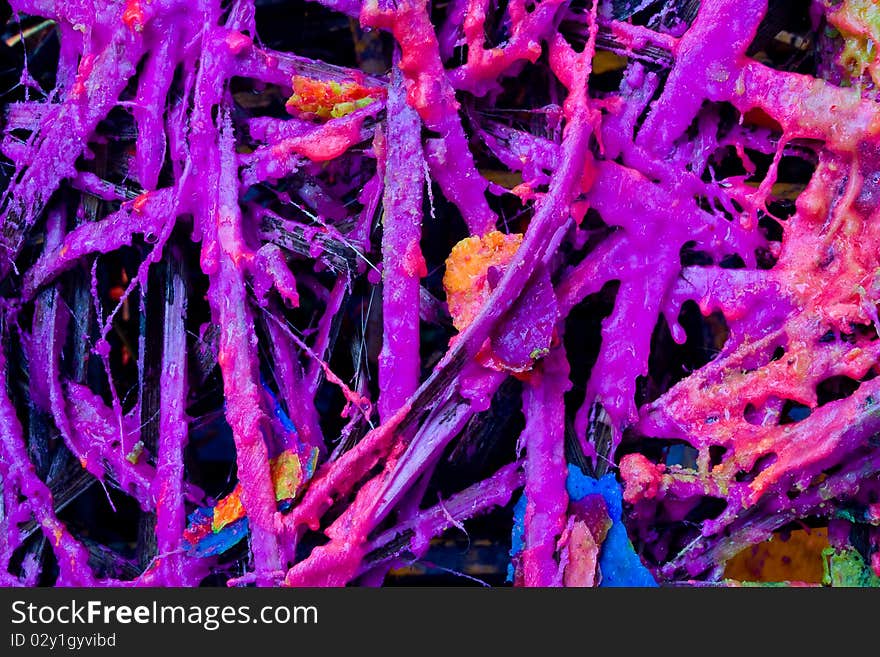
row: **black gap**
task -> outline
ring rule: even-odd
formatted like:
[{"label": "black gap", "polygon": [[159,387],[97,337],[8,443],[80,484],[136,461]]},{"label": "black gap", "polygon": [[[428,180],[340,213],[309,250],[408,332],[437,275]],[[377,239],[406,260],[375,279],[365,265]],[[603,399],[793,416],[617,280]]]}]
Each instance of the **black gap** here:
[{"label": "black gap", "polygon": [[668,450],[664,463],[667,466],[678,466],[692,470],[696,470],[699,455],[699,451],[691,445],[685,444],[680,445],[672,445]]},{"label": "black gap", "polygon": [[812,55],[814,49],[811,45],[812,36],[811,11],[811,0],[770,0],[768,9],[757,30],[754,39],[746,51],[747,55],[774,69],[815,75],[815,64]]},{"label": "black gap", "polygon": [[639,436],[630,430],[625,430],[623,436],[622,441],[614,456],[617,463],[626,454],[639,453],[653,463],[662,463],[666,464],[672,461],[696,463],[698,452],[691,444],[684,440],[676,438],[660,438]]},{"label": "black gap", "polygon": [[703,497],[684,517],[684,522],[700,523],[717,518],[727,507],[727,502],[725,499],[713,497]]},{"label": "black gap", "polygon": [[740,471],[735,476],[735,480],[740,483],[750,483],[764,470],[776,462],[778,458],[775,453],[769,453],[763,455],[757,459],[752,467],[749,471]]},{"label": "black gap", "polygon": [[794,201],[786,198],[781,198],[779,199],[772,200],[767,203],[767,209],[772,216],[780,220],[786,220],[795,214],[797,209]]},{"label": "black gap", "polygon": [[620,0],[612,4],[619,6],[615,11],[615,15],[621,15],[629,18],[633,25],[646,26],[654,18],[660,8],[658,8],[659,0],[655,0],[646,6],[642,8],[643,0]]},{"label": "black gap", "polygon": [[[597,246],[611,235],[618,231],[617,227],[603,227],[588,230],[588,235],[580,249],[576,250],[573,245],[577,238],[569,240],[565,240],[559,248],[560,252],[565,253],[565,262],[571,267],[575,267],[586,259],[587,256],[592,253]],[[563,277],[563,272],[561,271],[552,277],[554,284]],[[578,238],[583,237],[584,232],[576,228],[572,230],[579,232]],[[586,225],[586,220],[582,225]]]},{"label": "black gap", "polygon": [[502,108],[506,110],[538,110],[561,100],[551,95],[550,90],[559,84],[556,78],[550,74],[545,51],[535,63],[528,62],[522,63],[518,75],[501,79],[502,92],[493,100],[493,107],[496,111]]},{"label": "black gap", "polygon": [[307,558],[314,548],[326,544],[330,540],[323,531],[318,531],[307,529],[297,543],[296,556],[297,560],[301,561]]},{"label": "black gap", "polygon": [[[223,410],[222,387],[215,394],[218,399],[218,403],[210,404],[211,410],[195,417],[190,424],[189,437],[184,457],[188,480],[203,490],[208,497],[219,498],[231,492],[237,480],[236,453],[232,431],[227,422]],[[211,385],[208,390],[217,388]]]},{"label": "black gap", "polygon": [[745,148],[746,154],[755,166],[755,170],[746,181],[759,183],[765,179],[773,160],[773,156],[750,148]]},{"label": "black gap", "polygon": [[601,345],[602,321],[611,314],[620,285],[620,281],[610,281],[604,285],[600,291],[587,297],[573,308],[565,320],[564,342],[566,353],[571,362],[578,362],[580,367],[572,368],[569,375],[573,387],[565,393],[566,414],[572,418],[584,400],[584,394],[589,375],[598,357]]},{"label": "black gap", "polygon": [[696,249],[696,242],[692,241],[688,241],[681,247],[679,256],[680,258],[680,263],[682,267],[697,266],[709,266],[714,264],[714,259],[710,254],[704,251]]},{"label": "black gap", "polygon": [[721,268],[734,269],[742,269],[746,267],[746,265],[742,257],[737,254],[729,254],[724,256],[719,265]]},{"label": "black gap", "polygon": [[256,30],[265,46],[277,50],[292,51],[302,56],[336,65],[348,67],[358,67],[349,17],[305,0],[292,0],[288,2],[257,2],[256,7]]},{"label": "black gap", "polygon": [[647,377],[638,381],[636,401],[639,405],[652,402],[689,374],[710,362],[719,354],[730,333],[726,321],[721,313],[717,311],[704,317],[696,303],[688,300],[682,307],[678,320],[686,334],[686,342],[680,346],[674,342],[664,316],[660,316],[652,336]]},{"label": "black gap", "polygon": [[849,535],[849,543],[860,555],[866,564],[871,564],[872,558],[872,553],[874,550],[872,543],[872,536],[873,532],[866,523],[855,522],[851,524]]},{"label": "black gap", "polygon": [[452,443],[446,457],[440,461],[426,495],[426,502],[431,505],[439,499],[443,499],[477,481],[490,476],[510,460],[515,451],[516,443],[525,425],[525,421],[522,411],[521,393],[522,387],[518,380],[509,377],[496,391],[489,409],[473,416],[466,425],[459,439]]},{"label": "black gap", "polygon": [[617,92],[622,83],[626,67],[624,64],[621,68],[602,72],[597,74],[592,74],[588,82],[588,86],[589,90],[594,97],[601,97],[606,94]]},{"label": "black gap", "polygon": [[778,257],[773,254],[767,247],[759,247],[755,250],[756,264],[757,269],[764,270],[772,269],[778,261]]},{"label": "black gap", "polygon": [[819,343],[831,343],[837,340],[837,336],[833,330],[829,328],[818,340]]},{"label": "black gap", "polygon": [[703,181],[708,183],[712,181],[714,175],[714,180],[722,180],[734,176],[745,176],[747,172],[734,146],[730,145],[719,147],[709,158],[707,165],[702,173],[701,177]]},{"label": "black gap", "polygon": [[809,406],[800,403],[793,400],[786,400],[780,414],[780,425],[793,424],[805,419],[810,416],[811,410]]},{"label": "black gap", "polygon": [[732,214],[719,198],[716,198],[712,204],[714,208],[715,214],[724,217],[727,221],[734,222],[734,217]]},{"label": "black gap", "polygon": [[[141,512],[140,507],[135,499],[110,487],[92,486],[82,493],[57,515],[75,536],[86,536],[91,540],[106,547],[125,559],[133,558],[138,538],[138,528]],[[108,494],[112,501],[112,507],[108,499]]]},{"label": "black gap", "polygon": [[441,536],[434,539],[425,556],[410,567],[393,570],[385,579],[385,586],[478,586],[478,582],[467,577],[473,577],[494,587],[509,586],[507,574],[511,541],[509,532],[513,522],[513,508],[517,498],[515,497],[506,505],[466,521],[466,533],[455,527],[449,529]]},{"label": "black gap", "polygon": [[240,113],[243,118],[269,117],[279,119],[289,119],[291,115],[284,106],[292,92],[290,89],[283,89],[277,85],[252,80],[247,78],[233,77],[229,83],[229,88],[236,106],[236,119]]},{"label": "black gap", "polygon": [[468,59],[468,52],[469,48],[467,44],[459,44],[454,47],[451,63],[452,66],[457,67],[465,64]]},{"label": "black gap", "polygon": [[[492,48],[504,45],[510,37],[510,23],[506,15],[508,4],[508,0],[493,0],[490,5],[493,9],[487,12],[484,24],[484,33],[486,40],[486,48]],[[434,23],[434,25],[439,25],[439,23]]]},{"label": "black gap", "polygon": [[723,100],[722,102],[714,103],[713,106],[719,117],[719,122],[717,138],[719,141],[723,140],[734,127],[741,125],[741,114],[737,108],[731,103]]},{"label": "black gap", "polygon": [[686,351],[685,366],[691,371],[698,369],[715,359],[720,352],[729,335],[729,329],[722,313],[717,310],[705,317],[696,302],[689,300],[683,304],[678,320],[687,333],[687,340],[684,346]]},{"label": "black gap", "polygon": [[710,467],[716,467],[722,463],[725,455],[728,451],[726,447],[719,445],[709,445],[709,457]]},{"label": "black gap", "polygon": [[819,407],[833,401],[843,399],[853,394],[860,387],[860,382],[847,376],[840,375],[827,378],[816,385],[817,403]]},{"label": "black gap", "polygon": [[816,164],[803,158],[804,157],[784,155],[780,160],[777,172],[777,178],[776,182],[805,185],[809,183],[816,168]]},{"label": "black gap", "polygon": [[772,217],[765,214],[761,214],[758,224],[761,231],[768,241],[772,241],[781,242],[783,235],[783,228],[781,224]]},{"label": "black gap", "polygon": [[637,407],[654,401],[670,388],[679,380],[685,376],[678,347],[673,340],[665,316],[661,314],[656,321],[652,335],[650,351],[648,361],[648,376],[638,376],[636,383],[636,393],[635,400]]}]

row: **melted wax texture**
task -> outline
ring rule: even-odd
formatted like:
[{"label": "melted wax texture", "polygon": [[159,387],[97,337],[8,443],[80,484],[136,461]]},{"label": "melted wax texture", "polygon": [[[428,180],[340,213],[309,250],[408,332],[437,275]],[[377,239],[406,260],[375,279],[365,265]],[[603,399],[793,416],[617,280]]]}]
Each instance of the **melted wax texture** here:
[{"label": "melted wax texture", "polygon": [[[641,586],[766,582],[779,572],[802,573],[801,585],[872,586],[880,582],[880,260],[880,59],[880,10],[866,1],[660,1],[317,0],[323,7],[255,0],[13,0],[4,24],[0,289],[0,581],[3,585],[338,586],[418,581],[546,586]],[[757,554],[806,566],[762,571]]]}]

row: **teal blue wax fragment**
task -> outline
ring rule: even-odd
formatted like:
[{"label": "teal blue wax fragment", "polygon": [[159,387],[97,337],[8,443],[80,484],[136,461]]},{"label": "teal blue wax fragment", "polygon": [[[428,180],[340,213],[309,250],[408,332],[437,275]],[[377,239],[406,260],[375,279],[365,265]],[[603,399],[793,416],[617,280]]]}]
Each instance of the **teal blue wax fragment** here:
[{"label": "teal blue wax fragment", "polygon": [[[599,565],[602,575],[600,587],[658,587],[657,582],[641,561],[630,541],[622,520],[622,490],[614,475],[608,474],[599,479],[586,476],[576,465],[569,465],[566,487],[570,498],[576,501],[593,494],[600,494],[605,501],[612,524],[602,545],[599,557]],[[523,494],[514,507],[514,524],[512,533],[511,556],[519,554],[524,547],[524,520],[527,500]],[[513,581],[514,570],[511,562],[508,566],[508,581]]]}]

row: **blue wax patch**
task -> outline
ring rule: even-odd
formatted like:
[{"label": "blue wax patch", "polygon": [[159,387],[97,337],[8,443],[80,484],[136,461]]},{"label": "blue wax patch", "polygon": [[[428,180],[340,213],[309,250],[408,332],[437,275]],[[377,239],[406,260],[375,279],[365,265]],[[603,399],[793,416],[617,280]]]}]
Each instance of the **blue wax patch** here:
[{"label": "blue wax patch", "polygon": [[273,408],[273,413],[279,421],[284,429],[290,433],[297,435],[297,429],[292,421],[284,410],[281,404],[265,380],[261,376],[261,383],[264,390],[271,399]]},{"label": "blue wax patch", "polygon": [[511,560],[508,564],[507,573],[507,582],[513,582],[515,577],[515,569],[512,560],[515,556],[521,553],[524,548],[524,520],[526,508],[526,499],[525,495],[521,495],[514,507],[514,511],[511,546],[510,552]]},{"label": "blue wax patch", "polygon": [[[569,496],[572,500],[577,501],[589,495],[601,494],[606,504],[612,525],[600,549],[599,562],[602,577],[599,587],[658,587],[657,583],[650,572],[641,561],[628,537],[622,518],[622,490],[614,475],[609,473],[600,479],[595,479],[586,475],[575,465],[569,465],[566,485]],[[519,554],[524,546],[524,520],[526,508],[526,497],[522,495],[514,508],[514,522],[512,535],[511,556]],[[512,563],[508,565],[508,581],[513,581],[514,569]]]},{"label": "blue wax patch", "polygon": [[279,401],[273,395],[274,407],[274,414],[279,420],[283,428],[288,432],[297,436],[297,431],[294,424],[282,407]]},{"label": "blue wax patch", "polygon": [[248,517],[241,518],[225,526],[218,532],[213,532],[211,526],[213,519],[213,507],[203,507],[197,509],[188,516],[189,528],[199,527],[198,538],[195,544],[190,543],[189,537],[185,538],[184,544],[189,555],[196,557],[207,557],[221,554],[234,546],[248,534]]}]

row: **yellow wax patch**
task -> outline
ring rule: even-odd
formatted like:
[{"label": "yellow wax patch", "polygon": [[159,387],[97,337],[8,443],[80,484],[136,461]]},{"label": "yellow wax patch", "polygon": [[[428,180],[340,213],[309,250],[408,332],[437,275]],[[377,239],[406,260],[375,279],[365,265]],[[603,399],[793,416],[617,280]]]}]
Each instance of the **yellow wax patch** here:
[{"label": "yellow wax patch", "polygon": [[487,274],[490,267],[502,269],[512,260],[522,241],[522,234],[505,234],[498,231],[492,231],[481,237],[473,236],[464,239],[455,245],[446,261],[446,270],[443,280],[449,309],[455,328],[462,331],[473,321],[491,292]]},{"label": "yellow wax patch", "polygon": [[241,486],[238,484],[231,494],[219,500],[214,509],[214,513],[212,523],[212,532],[217,533],[227,525],[245,516],[245,512],[240,498]]},{"label": "yellow wax patch", "polygon": [[592,60],[592,72],[596,75],[621,69],[626,65],[627,59],[615,53],[607,51],[598,50]]},{"label": "yellow wax patch", "polygon": [[765,582],[790,582],[821,583],[824,572],[823,550],[828,547],[827,529],[821,528],[807,530],[803,529],[792,531],[785,541],[779,534],[769,540],[746,548],[726,563],[725,578],[742,581]]},{"label": "yellow wax patch", "polygon": [[276,501],[294,498],[298,488],[302,481],[302,467],[298,456],[293,451],[289,450],[282,453],[270,461],[271,477],[273,481]]}]

